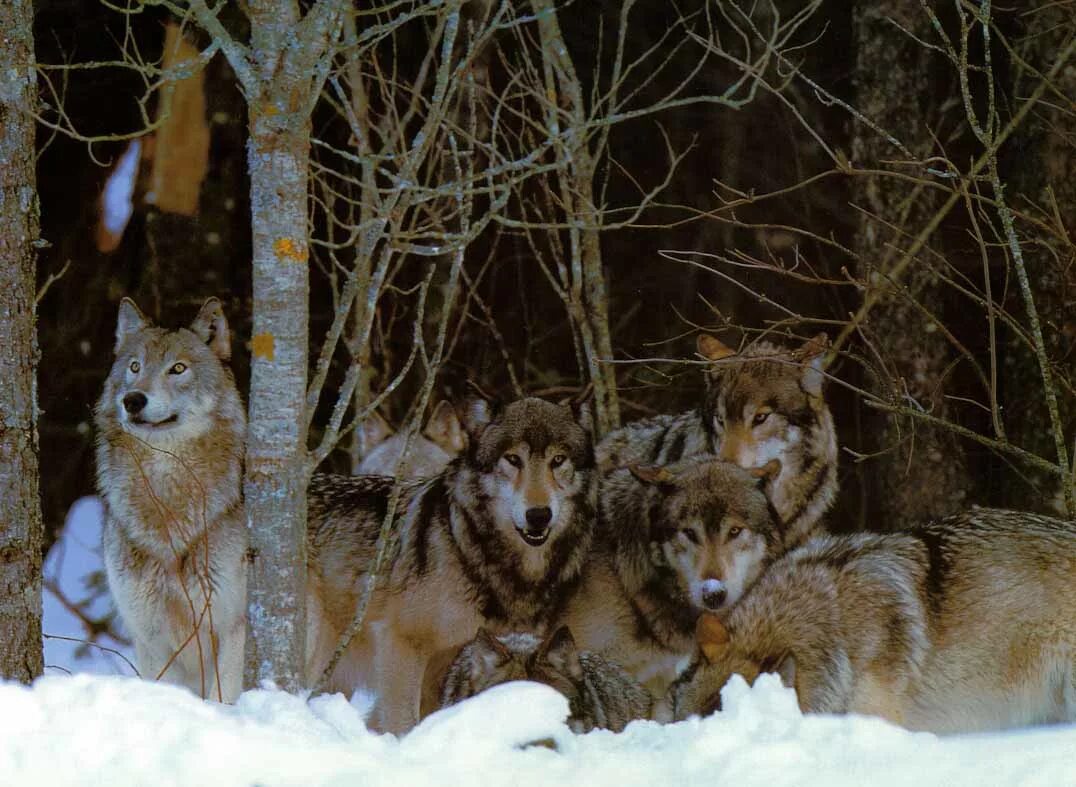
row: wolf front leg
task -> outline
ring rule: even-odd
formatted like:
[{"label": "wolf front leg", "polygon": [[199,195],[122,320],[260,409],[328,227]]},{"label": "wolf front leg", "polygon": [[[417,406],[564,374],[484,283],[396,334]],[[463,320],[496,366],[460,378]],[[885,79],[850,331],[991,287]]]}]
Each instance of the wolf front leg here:
[{"label": "wolf front leg", "polygon": [[383,732],[390,732],[398,735],[408,732],[419,721],[419,703],[421,691],[421,683],[428,656],[420,651],[412,641],[392,631],[388,625],[376,626],[373,632],[375,644],[375,666],[377,698],[374,715],[378,729]]}]

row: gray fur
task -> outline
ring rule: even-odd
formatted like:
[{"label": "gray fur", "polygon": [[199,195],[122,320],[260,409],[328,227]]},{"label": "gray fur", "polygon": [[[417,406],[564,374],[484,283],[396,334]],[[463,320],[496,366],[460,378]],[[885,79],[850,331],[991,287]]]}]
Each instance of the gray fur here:
[{"label": "gray fur", "polygon": [[855,712],[879,715],[913,729],[937,732],[967,732],[1076,720],[1076,698],[1072,685],[1076,652],[1076,618],[1070,592],[1076,581],[1076,524],[1027,513],[990,509],[973,510],[898,534],[820,537],[778,560],[731,613],[725,624],[729,642],[720,645],[700,622],[700,654],[667,693],[662,713],[677,719],[719,707],[719,691],[731,674],[740,673],[750,681],[759,673],[794,663],[794,687],[805,712]]},{"label": "gray fur", "polygon": [[[823,528],[821,519],[835,499],[838,485],[836,434],[832,416],[823,398],[820,365],[825,338],[821,335],[793,351],[765,341],[757,341],[738,353],[728,350],[707,373],[706,392],[698,408],[676,415],[661,415],[631,423],[607,435],[596,449],[599,468],[606,474],[634,463],[664,465],[701,454],[714,454],[748,469],[760,468],[774,458],[781,463],[781,472],[768,481],[765,489],[783,523],[785,547],[790,549]],[[755,424],[752,419],[761,408],[772,408],[774,414],[765,423]]]},{"label": "gray fur", "polygon": [[577,650],[569,630],[563,626],[544,640],[532,634],[512,633],[495,637],[482,630],[474,639],[462,646],[441,680],[439,706],[443,708],[468,698],[490,687],[514,680],[531,680],[549,685],[565,695],[570,706],[569,726],[575,733],[584,733],[596,728],[622,731],[629,721],[650,717],[652,702],[650,694],[619,666],[594,653]]}]

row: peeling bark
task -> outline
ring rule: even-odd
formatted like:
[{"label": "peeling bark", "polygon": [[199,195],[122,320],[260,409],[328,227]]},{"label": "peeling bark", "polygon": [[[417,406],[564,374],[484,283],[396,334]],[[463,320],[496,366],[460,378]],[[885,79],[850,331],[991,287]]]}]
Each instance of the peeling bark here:
[{"label": "peeling bark", "polygon": [[0,5],[0,214],[4,229],[0,236],[0,677],[29,683],[43,671],[41,612],[42,523],[39,496],[36,369],[39,355],[36,337],[35,241],[39,231],[35,171],[35,126],[32,114],[36,99],[36,77],[32,30],[33,10],[31,0],[10,0]]}]

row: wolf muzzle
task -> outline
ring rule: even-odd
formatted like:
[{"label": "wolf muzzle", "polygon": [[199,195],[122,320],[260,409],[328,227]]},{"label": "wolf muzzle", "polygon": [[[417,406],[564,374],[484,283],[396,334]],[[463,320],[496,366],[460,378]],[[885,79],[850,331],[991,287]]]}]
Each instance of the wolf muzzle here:
[{"label": "wolf muzzle", "polygon": [[541,546],[548,539],[550,532],[550,523],[552,519],[552,510],[548,507],[534,507],[527,510],[525,514],[527,524],[525,528],[516,528],[524,541],[530,546]]}]

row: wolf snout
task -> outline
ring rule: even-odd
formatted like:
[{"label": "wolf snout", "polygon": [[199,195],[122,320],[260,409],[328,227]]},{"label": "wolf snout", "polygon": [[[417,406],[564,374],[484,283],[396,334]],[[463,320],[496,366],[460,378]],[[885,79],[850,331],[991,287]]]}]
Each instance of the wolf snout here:
[{"label": "wolf snout", "polygon": [[136,391],[126,394],[122,400],[124,408],[129,414],[134,415],[141,413],[147,404],[148,400],[145,394]]},{"label": "wolf snout", "polygon": [[552,519],[552,511],[550,507],[534,507],[526,510],[525,517],[529,529],[540,529],[548,526]]},{"label": "wolf snout", "polygon": [[724,583],[719,580],[713,579],[707,579],[702,584],[702,600],[703,604],[707,609],[714,610],[718,610],[725,604],[728,594]]}]

